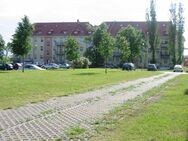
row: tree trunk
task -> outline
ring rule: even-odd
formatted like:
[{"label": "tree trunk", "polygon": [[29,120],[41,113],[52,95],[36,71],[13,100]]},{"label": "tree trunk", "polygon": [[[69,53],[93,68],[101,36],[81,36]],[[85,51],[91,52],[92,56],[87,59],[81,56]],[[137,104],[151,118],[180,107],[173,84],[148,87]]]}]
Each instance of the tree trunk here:
[{"label": "tree trunk", "polygon": [[107,58],[105,58],[105,74],[107,74]]},{"label": "tree trunk", "polygon": [[22,63],[22,71],[24,74],[25,62],[25,57],[23,55],[22,61],[23,65]]}]

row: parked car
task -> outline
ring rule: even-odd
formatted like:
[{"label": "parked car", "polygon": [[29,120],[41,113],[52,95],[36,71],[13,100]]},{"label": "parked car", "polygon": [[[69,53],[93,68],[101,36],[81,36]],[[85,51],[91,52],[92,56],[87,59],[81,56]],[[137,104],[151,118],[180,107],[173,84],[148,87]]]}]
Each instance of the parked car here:
[{"label": "parked car", "polygon": [[183,67],[180,65],[175,65],[174,68],[174,72],[183,72]]},{"label": "parked car", "polygon": [[37,66],[38,65],[30,64],[26,64],[24,67],[25,70],[46,70],[42,68]]},{"label": "parked car", "polygon": [[17,70],[21,68],[22,66],[22,64],[20,63],[14,63],[13,65],[13,69]]},{"label": "parked car", "polygon": [[63,63],[65,64],[59,64],[59,67],[62,68],[69,69],[70,67],[71,66],[67,63]]},{"label": "parked car", "polygon": [[54,63],[48,63],[50,64],[43,65],[42,68],[49,69],[58,69],[59,67],[60,66]]},{"label": "parked car", "polygon": [[154,64],[149,64],[147,68],[148,71],[156,71],[157,70],[157,66]]},{"label": "parked car", "polygon": [[124,63],[122,66],[122,70],[135,70],[136,69],[134,64],[132,63]]},{"label": "parked car", "polygon": [[13,70],[13,65],[11,64],[0,64],[0,70]]}]

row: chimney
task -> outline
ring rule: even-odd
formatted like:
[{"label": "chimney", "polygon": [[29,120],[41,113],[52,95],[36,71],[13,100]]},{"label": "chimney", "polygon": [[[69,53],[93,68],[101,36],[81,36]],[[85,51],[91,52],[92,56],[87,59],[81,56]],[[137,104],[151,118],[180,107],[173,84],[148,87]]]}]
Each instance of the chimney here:
[{"label": "chimney", "polygon": [[80,22],[78,18],[77,21],[78,22]]}]

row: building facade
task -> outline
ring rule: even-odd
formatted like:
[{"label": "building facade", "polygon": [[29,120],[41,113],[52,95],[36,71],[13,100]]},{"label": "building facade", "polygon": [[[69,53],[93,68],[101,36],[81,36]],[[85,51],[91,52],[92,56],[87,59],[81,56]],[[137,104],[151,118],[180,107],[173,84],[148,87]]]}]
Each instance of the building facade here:
[{"label": "building facade", "polygon": [[[123,28],[128,27],[126,26],[130,25],[138,29],[144,33],[147,41],[147,45],[145,45],[146,47],[141,52],[141,54],[139,58],[136,59],[134,63],[139,67],[146,67],[151,60],[151,50],[149,45],[148,36],[148,31],[147,22],[139,22],[141,21],[135,22],[118,22],[114,21],[112,22],[104,22],[107,24],[108,28],[108,32],[114,37],[116,36],[119,31]],[[169,22],[165,22],[161,21],[162,22],[158,22],[158,28],[160,35],[160,41],[159,45],[156,49],[156,55],[157,65],[162,66],[168,66],[172,65],[171,63],[170,56],[168,48],[168,26]],[[118,64],[120,61],[120,54],[118,50],[116,49],[113,54],[113,58],[111,60],[114,64]]]},{"label": "building facade", "polygon": [[188,67],[188,56],[184,56],[184,66]]},{"label": "building facade", "polygon": [[28,55],[26,59],[27,62],[35,63],[37,64],[58,63],[64,63],[66,62],[66,58],[64,50],[64,45],[66,40],[68,36],[71,36],[75,38],[78,43],[80,48],[80,53],[82,57],[84,53],[86,49],[86,48],[90,46],[90,43],[85,40],[85,36],[86,37],[92,34],[91,27],[91,25],[87,22],[82,22],[76,21],[78,22],[72,22],[52,23],[38,23],[34,24],[34,30],[32,38],[32,43],[33,47],[31,51]]},{"label": "building facade", "polygon": [[[93,44],[86,41],[85,38],[91,35],[93,31],[92,30],[92,25],[87,22],[82,22],[76,21],[78,22],[73,22],[51,23],[38,23],[34,24],[34,29],[32,41],[33,45],[33,49],[29,54],[26,61],[34,63],[42,64],[53,63],[51,62],[58,63],[62,63],[66,62],[66,56],[64,50],[64,44],[68,36],[71,36],[75,38],[79,44],[80,48],[80,53],[82,57],[87,48]],[[158,22],[158,27],[160,35],[160,43],[156,50],[156,55],[157,65],[162,66],[172,66],[170,56],[168,49],[168,34],[167,30],[168,26],[168,22]],[[121,29],[130,25],[140,30],[144,33],[146,38],[148,39],[148,31],[146,22],[118,22],[115,21],[111,22],[106,22],[108,29],[108,31],[114,38]],[[142,50],[140,56],[134,63],[139,67],[146,67],[150,63],[151,57],[151,50],[148,41],[147,42],[146,48]],[[116,49],[113,54],[113,58],[109,58],[109,63],[118,65],[120,62],[120,53],[118,49]]]}]

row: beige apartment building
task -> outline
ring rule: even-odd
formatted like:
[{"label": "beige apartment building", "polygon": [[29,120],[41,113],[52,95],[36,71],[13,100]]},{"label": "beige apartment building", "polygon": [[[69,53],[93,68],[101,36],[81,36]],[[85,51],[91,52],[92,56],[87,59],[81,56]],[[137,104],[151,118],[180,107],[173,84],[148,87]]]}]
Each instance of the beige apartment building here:
[{"label": "beige apartment building", "polygon": [[58,63],[62,63],[66,62],[66,58],[64,50],[64,45],[66,40],[68,36],[71,36],[75,38],[79,44],[80,48],[80,53],[82,57],[87,47],[91,46],[91,43],[86,41],[85,38],[86,37],[92,34],[91,27],[90,29],[91,25],[87,22],[82,22],[76,21],[78,22],[72,22],[52,23],[35,23],[34,26],[35,31],[34,29],[32,40],[33,47],[31,51],[28,55],[26,59],[27,62],[37,63],[37,64]]},{"label": "beige apartment building", "polygon": [[[29,62],[41,64],[45,64],[54,62],[55,63],[62,63],[66,62],[66,58],[64,50],[64,44],[66,39],[69,35],[73,37],[78,41],[80,48],[80,53],[82,57],[87,48],[93,44],[84,39],[92,34],[92,25],[87,22],[82,22],[76,21],[78,22],[72,22],[50,23],[38,23],[34,24],[35,29],[33,33],[33,47],[32,51],[28,54],[27,61]],[[156,50],[156,54],[157,64],[160,66],[170,66],[171,64],[169,52],[167,47],[168,45],[168,34],[167,30],[168,26],[168,22],[158,22],[158,27],[160,35],[160,43]],[[108,31],[114,38],[120,29],[129,26],[127,25],[131,25],[141,30],[145,35],[147,39],[148,37],[147,23],[145,22],[118,22],[115,21],[111,22],[105,22],[108,27]],[[151,50],[148,42],[146,48],[141,51],[141,55],[134,63],[139,67],[146,67],[149,62],[150,64],[151,56]],[[120,54],[117,48],[113,53],[113,57],[109,58],[109,63],[118,65],[120,62]]]}]

